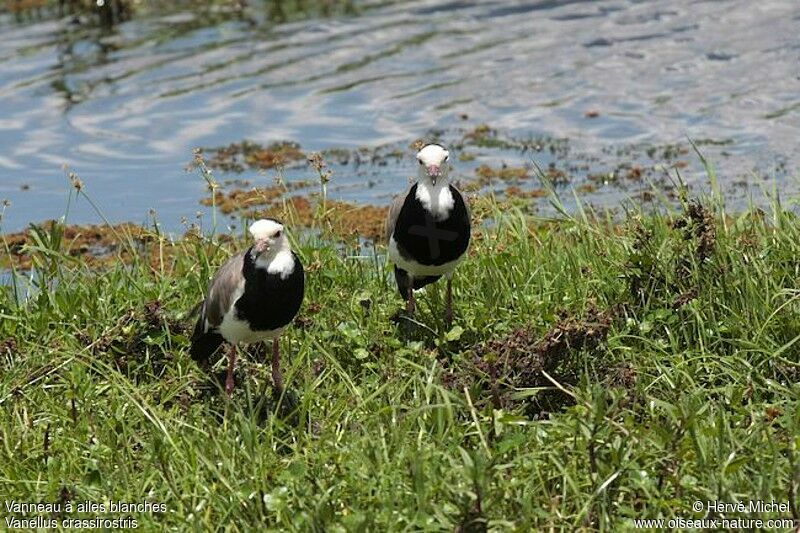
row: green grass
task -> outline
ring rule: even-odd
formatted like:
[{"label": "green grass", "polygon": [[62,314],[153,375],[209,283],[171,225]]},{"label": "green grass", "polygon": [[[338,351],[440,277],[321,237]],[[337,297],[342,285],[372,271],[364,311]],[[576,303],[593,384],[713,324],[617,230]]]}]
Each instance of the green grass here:
[{"label": "green grass", "polygon": [[[631,529],[633,518],[705,516],[690,509],[695,500],[795,502],[800,474],[800,343],[800,220],[777,206],[769,213],[752,212],[733,219],[712,201],[664,214],[633,214],[619,224],[582,214],[543,224],[509,210],[481,235],[456,277],[456,328],[446,332],[442,320],[443,286],[419,294],[419,327],[396,326],[390,319],[402,305],[382,257],[313,237],[297,244],[307,268],[307,292],[300,325],[289,329],[282,343],[287,384],[300,398],[295,416],[269,416],[269,368],[263,356],[246,357],[237,373],[237,392],[229,402],[189,358],[185,313],[201,298],[208,276],[242,241],[219,247],[188,239],[176,243],[163,268],[150,269],[148,256],[173,246],[160,235],[136,264],[95,271],[67,259],[57,238],[50,247],[46,235],[35,254],[39,270],[29,286],[16,287],[30,299],[18,305],[11,287],[0,290],[0,342],[0,383],[0,495],[25,502],[148,501],[166,503],[167,513],[133,513],[141,529],[253,529],[341,531],[527,529]],[[746,513],[747,518],[778,518],[776,513]]]}]

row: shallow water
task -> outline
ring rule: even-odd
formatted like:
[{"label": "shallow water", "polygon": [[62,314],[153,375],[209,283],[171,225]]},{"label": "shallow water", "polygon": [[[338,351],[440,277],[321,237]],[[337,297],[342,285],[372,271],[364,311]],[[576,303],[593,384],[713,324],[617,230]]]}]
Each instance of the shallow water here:
[{"label": "shallow water", "polygon": [[[246,138],[261,142],[293,139],[309,150],[408,143],[437,128],[452,133],[484,122],[511,136],[569,138],[569,156],[605,169],[628,157],[647,158],[627,148],[685,142],[688,137],[705,140],[703,151],[717,166],[723,187],[736,202],[773,180],[782,192],[795,192],[800,148],[799,4],[791,0],[670,1],[540,1],[526,2],[461,1],[357,2],[349,12],[276,23],[262,4],[252,3],[241,12],[180,7],[166,15],[140,14],[110,31],[73,24],[69,17],[20,22],[8,14],[0,15],[0,197],[12,200],[2,227],[8,232],[63,213],[69,187],[61,165],[67,164],[83,178],[89,193],[112,221],[144,221],[153,207],[165,227],[178,228],[180,217],[194,217],[206,188],[201,178],[184,170],[194,147],[223,145]],[[335,168],[333,195],[361,201],[383,202],[415,170],[412,157],[364,172],[349,166]],[[478,149],[476,161],[455,165],[466,175],[480,162],[530,162],[531,154]],[[99,221],[83,200],[70,212],[73,223]],[[592,201],[613,206],[626,193],[615,188],[600,191]],[[703,183],[695,160],[685,171],[688,180]],[[260,184],[272,178],[248,171],[242,176]],[[312,176],[306,169],[288,171],[288,178]],[[545,152],[531,156],[539,164],[550,163]]]}]

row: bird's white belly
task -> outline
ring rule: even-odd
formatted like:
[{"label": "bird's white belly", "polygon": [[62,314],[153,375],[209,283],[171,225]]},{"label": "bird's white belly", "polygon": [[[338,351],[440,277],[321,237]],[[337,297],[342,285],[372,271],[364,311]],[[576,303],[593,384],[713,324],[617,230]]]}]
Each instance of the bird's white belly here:
[{"label": "bird's white belly", "polygon": [[239,319],[235,317],[235,307],[232,307],[230,311],[224,316],[223,320],[218,329],[221,335],[228,341],[234,343],[253,343],[268,340],[277,337],[284,331],[285,327],[283,327],[273,330],[257,331],[251,330],[248,322]]},{"label": "bird's white belly", "polygon": [[466,254],[452,261],[439,265],[425,265],[402,257],[397,247],[397,243],[392,235],[389,244],[388,254],[393,263],[413,276],[438,276],[451,274],[459,263],[463,260]]}]

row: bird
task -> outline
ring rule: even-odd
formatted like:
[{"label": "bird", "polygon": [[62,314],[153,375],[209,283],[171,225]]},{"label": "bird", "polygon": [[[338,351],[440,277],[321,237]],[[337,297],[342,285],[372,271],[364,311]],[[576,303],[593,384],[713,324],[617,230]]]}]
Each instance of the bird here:
[{"label": "bird", "polygon": [[395,199],[389,211],[386,223],[386,233],[388,237],[388,255],[394,266],[394,273],[399,292],[406,301],[406,314],[413,316],[415,309],[414,291],[434,282],[443,276],[447,278],[445,321],[447,327],[451,327],[453,316],[452,293],[452,277],[456,267],[466,256],[470,241],[471,229],[469,208],[462,195],[449,181],[449,151],[439,144],[427,144],[415,154],[419,165],[417,179],[405,193]]},{"label": "bird", "polygon": [[225,386],[226,394],[231,397],[234,387],[233,374],[238,344],[272,340],[272,378],[275,392],[280,395],[283,391],[283,378],[280,367],[279,337],[297,314],[303,302],[305,285],[305,274],[301,261],[292,250],[283,224],[274,219],[260,219],[249,225],[249,232],[255,242],[246,250],[231,257],[216,273],[209,286],[205,299],[199,306],[199,315],[191,340],[190,354],[194,361],[207,365],[209,359],[226,340],[229,345],[227,376]]}]

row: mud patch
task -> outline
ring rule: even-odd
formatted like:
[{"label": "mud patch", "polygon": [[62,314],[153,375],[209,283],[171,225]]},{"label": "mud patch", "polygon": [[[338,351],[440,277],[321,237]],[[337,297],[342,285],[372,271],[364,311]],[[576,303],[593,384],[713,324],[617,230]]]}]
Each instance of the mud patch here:
[{"label": "mud patch", "polygon": [[23,231],[2,236],[9,248],[10,256],[7,261],[0,260],[0,267],[14,267],[21,270],[30,270],[34,263],[33,256],[43,249],[53,250],[77,259],[90,265],[95,266],[119,257],[124,261],[130,261],[135,253],[144,248],[146,244],[157,240],[156,236],[144,227],[131,223],[125,223],[111,226],[95,225],[65,225],[52,220],[39,225],[34,225]]},{"label": "mud patch", "polygon": [[201,149],[199,153],[208,155],[206,162],[208,167],[224,171],[240,173],[248,169],[258,170],[282,168],[295,165],[306,160],[306,156],[298,143],[287,141],[282,141],[264,145],[245,140],[238,143],[232,143],[226,147],[207,148]]},{"label": "mud patch", "polygon": [[[597,196],[602,204],[616,204],[624,190],[627,198],[637,197],[646,203],[662,197],[653,193],[654,186],[671,202],[678,197],[670,173],[672,169],[686,167],[686,161],[679,159],[690,152],[687,144],[663,145],[636,144],[604,147],[601,156],[573,152],[567,139],[545,137],[520,137],[485,124],[479,126],[429,131],[423,139],[350,149],[332,147],[315,154],[304,152],[296,142],[284,141],[265,146],[247,141],[237,142],[224,147],[204,150],[209,167],[231,172],[287,168],[302,169],[306,160],[319,176],[294,184],[285,184],[246,190],[233,190],[224,194],[217,190],[216,204],[224,214],[250,216],[275,211],[278,205],[290,200],[290,190],[316,204],[315,195],[327,195],[316,190],[315,183],[322,190],[331,179],[331,169],[327,167],[326,161],[334,165],[336,172],[346,176],[344,184],[334,183],[332,192],[350,188],[352,176],[369,177],[370,186],[382,186],[379,167],[412,161],[413,152],[428,142],[443,143],[457,154],[462,163],[454,165],[453,178],[463,192],[485,193],[495,195],[505,193],[505,199],[514,198],[514,206],[524,207],[528,204],[545,212],[552,207],[542,199],[546,196],[540,181],[555,189],[571,187],[589,200]],[[377,235],[375,226],[344,222],[354,230],[344,232]],[[343,219],[349,218],[348,212],[369,217],[369,211],[357,212],[359,204],[335,205],[334,210],[344,207]],[[212,205],[207,197],[202,204]],[[391,173],[403,172],[392,168]]]},{"label": "mud patch", "polygon": [[389,208],[384,206],[360,205],[345,202],[335,201],[327,203],[323,212],[321,220],[328,234],[338,238],[353,241],[362,238],[376,242],[382,240],[385,235],[385,223]]},{"label": "mud patch", "polygon": [[462,137],[461,144],[476,147],[502,149],[516,149],[521,148],[520,144],[511,138],[500,135],[497,130],[491,127],[487,124],[481,124],[468,131]]},{"label": "mud patch", "polygon": [[298,181],[273,186],[245,189],[237,188],[226,192],[214,191],[214,197],[208,197],[201,200],[201,204],[207,206],[216,206],[224,214],[228,215],[240,212],[245,212],[257,207],[271,206],[283,198],[289,192],[303,189],[309,187],[312,183],[308,181]]},{"label": "mud patch", "polygon": [[542,198],[548,195],[547,191],[543,189],[524,190],[519,187],[515,186],[508,186],[504,192],[507,198]]},{"label": "mud patch", "polygon": [[274,196],[255,193],[253,194],[229,195],[227,199],[229,212],[248,219],[255,219],[269,217],[281,220],[298,230],[318,230],[324,232],[326,236],[339,240],[353,241],[360,239],[375,241],[383,239],[386,216],[388,215],[388,207],[331,200],[325,201],[317,194],[302,196]]},{"label": "mud patch", "polygon": [[489,165],[483,164],[476,169],[476,173],[479,179],[485,183],[490,183],[494,180],[508,181],[523,180],[531,178],[530,170],[525,167],[513,167],[504,165],[498,169],[490,167]]}]

